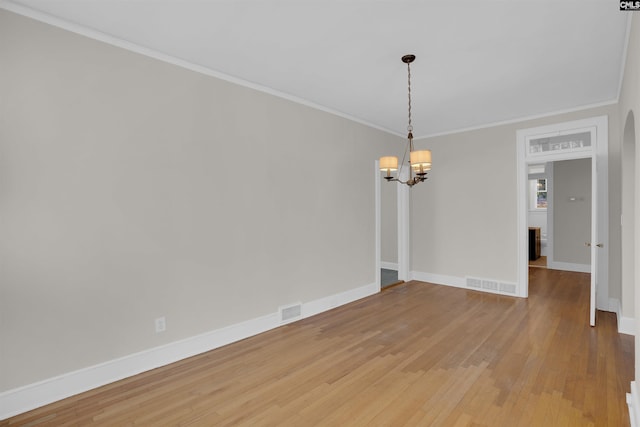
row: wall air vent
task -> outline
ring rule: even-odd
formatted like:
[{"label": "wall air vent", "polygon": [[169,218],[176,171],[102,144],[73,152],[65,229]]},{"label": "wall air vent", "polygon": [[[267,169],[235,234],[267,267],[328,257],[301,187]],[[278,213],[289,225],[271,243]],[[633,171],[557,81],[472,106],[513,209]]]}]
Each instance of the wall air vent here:
[{"label": "wall air vent", "polygon": [[499,283],[499,287],[498,289],[503,292],[508,293],[515,294],[516,292],[516,285],[512,283]]},{"label": "wall air vent", "polygon": [[498,282],[490,280],[482,280],[482,288],[484,289],[495,290],[493,291],[498,290]]},{"label": "wall air vent", "polygon": [[292,305],[279,307],[280,318],[280,322],[284,324],[284,323],[288,323],[297,320],[301,318],[302,311],[301,308],[302,308],[300,302]]},{"label": "wall air vent", "polygon": [[482,286],[482,280],[474,278],[468,277],[466,279],[467,287],[476,288],[481,288]]},{"label": "wall air vent", "polygon": [[496,293],[516,295],[517,291],[517,286],[513,283],[502,282],[495,280],[478,278],[470,277],[466,277],[466,287],[469,288],[490,291]]}]

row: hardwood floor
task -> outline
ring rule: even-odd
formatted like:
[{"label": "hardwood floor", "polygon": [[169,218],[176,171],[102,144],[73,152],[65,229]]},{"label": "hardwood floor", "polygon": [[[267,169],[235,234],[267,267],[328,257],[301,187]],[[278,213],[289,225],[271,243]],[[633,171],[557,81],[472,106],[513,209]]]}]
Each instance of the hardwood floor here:
[{"label": "hardwood floor", "polygon": [[545,256],[540,256],[537,260],[531,261],[530,259],[529,263],[529,267],[547,268],[547,257]]},{"label": "hardwood floor", "polygon": [[596,329],[588,326],[589,275],[534,268],[530,273],[530,298],[525,300],[411,281],[360,301],[157,370],[151,371],[3,421],[0,425],[86,425],[283,426],[405,426],[629,426],[625,395],[633,378],[634,337],[617,333],[615,314],[598,312]]}]

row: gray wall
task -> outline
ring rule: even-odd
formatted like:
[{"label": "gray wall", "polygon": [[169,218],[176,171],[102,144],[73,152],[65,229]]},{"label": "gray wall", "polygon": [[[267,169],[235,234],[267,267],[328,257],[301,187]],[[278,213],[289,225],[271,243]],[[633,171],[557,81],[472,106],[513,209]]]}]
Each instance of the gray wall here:
[{"label": "gray wall", "polygon": [[[0,10],[0,261],[0,392],[277,311],[278,305],[310,301],[375,282],[375,224],[373,160],[403,142],[399,138],[314,109],[161,62]],[[153,319],[166,315],[167,332],[156,335]]]},{"label": "gray wall", "polygon": [[633,294],[634,290],[636,256],[635,239],[635,222],[634,222],[636,207],[635,195],[636,169],[636,135],[634,119],[634,114],[629,112],[625,121],[622,157],[622,215],[623,215],[621,252],[622,258],[622,284],[623,290],[629,297],[623,299],[622,310],[625,317],[634,317],[634,312]]},{"label": "gray wall", "polygon": [[417,141],[416,146],[432,149],[433,164],[429,180],[411,191],[411,269],[415,271],[459,277],[473,276],[515,281],[516,275],[515,240],[516,209],[515,198],[516,189],[515,132],[511,135],[495,135],[496,128],[492,128],[449,135]]},{"label": "gray wall", "polygon": [[590,249],[584,244],[591,241],[591,159],[579,159],[553,162],[553,234],[554,262],[561,262],[575,264],[590,265]]},{"label": "gray wall", "polygon": [[[633,19],[629,39],[625,64],[624,76],[619,103],[619,115],[620,119],[618,127],[619,131],[622,135],[629,112],[633,112],[634,130],[633,144],[637,147],[634,151],[635,171],[640,170],[640,152],[637,148],[638,140],[638,131],[640,127],[640,19]],[[640,315],[640,279],[640,263],[638,259],[640,244],[640,210],[638,206],[640,199],[640,174],[635,172],[634,198],[635,206],[633,214],[634,227],[632,228],[635,235],[635,263],[634,279],[625,282],[625,286],[622,290],[622,308],[624,316],[635,316],[636,335],[635,340],[635,380],[640,382]],[[624,247],[619,243],[618,250],[627,252],[631,251],[628,241]],[[620,166],[622,153],[618,157]]]},{"label": "gray wall", "polygon": [[[603,115],[609,116],[609,147],[614,153],[619,150],[620,140],[616,105],[610,105],[555,116],[423,139],[416,142],[416,146],[432,149],[434,164],[428,183],[423,187],[417,187],[411,191],[411,267],[413,271],[457,277],[471,276],[517,282],[517,239],[516,130]],[[610,255],[609,296],[620,299],[620,258]],[[620,245],[619,223],[613,220],[609,228],[611,245]],[[609,196],[613,203],[620,200],[620,188],[610,184]],[[619,158],[613,156],[609,170],[618,170]],[[610,209],[610,218],[619,218],[620,211],[618,206]],[[456,106],[448,106],[454,111]]]}]

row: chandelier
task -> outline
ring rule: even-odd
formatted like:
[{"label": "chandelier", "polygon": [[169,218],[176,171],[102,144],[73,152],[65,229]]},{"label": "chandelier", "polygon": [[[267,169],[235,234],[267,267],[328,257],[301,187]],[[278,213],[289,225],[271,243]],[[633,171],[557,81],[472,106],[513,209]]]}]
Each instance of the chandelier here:
[{"label": "chandelier", "polygon": [[[379,163],[381,171],[386,172],[385,179],[390,182],[395,181],[410,187],[427,179],[427,173],[431,168],[431,150],[414,150],[413,139],[413,132],[411,113],[411,76],[410,65],[415,59],[415,55],[406,55],[402,57],[402,62],[407,64],[408,84],[408,125],[407,127],[408,133],[407,137],[408,141],[399,172],[398,169],[398,158],[394,156],[385,156],[380,158]],[[407,152],[409,152],[409,175],[406,181],[401,181],[402,169],[405,163]],[[392,176],[391,171],[398,171],[396,177]]]}]

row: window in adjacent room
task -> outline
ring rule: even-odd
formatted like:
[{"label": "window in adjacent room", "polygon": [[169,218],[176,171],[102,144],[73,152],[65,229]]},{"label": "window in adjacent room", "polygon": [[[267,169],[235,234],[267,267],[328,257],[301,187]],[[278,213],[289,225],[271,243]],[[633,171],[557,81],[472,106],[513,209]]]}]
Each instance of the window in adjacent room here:
[{"label": "window in adjacent room", "polygon": [[534,179],[530,181],[530,190],[531,194],[530,201],[530,209],[533,210],[547,209],[547,179]]}]

